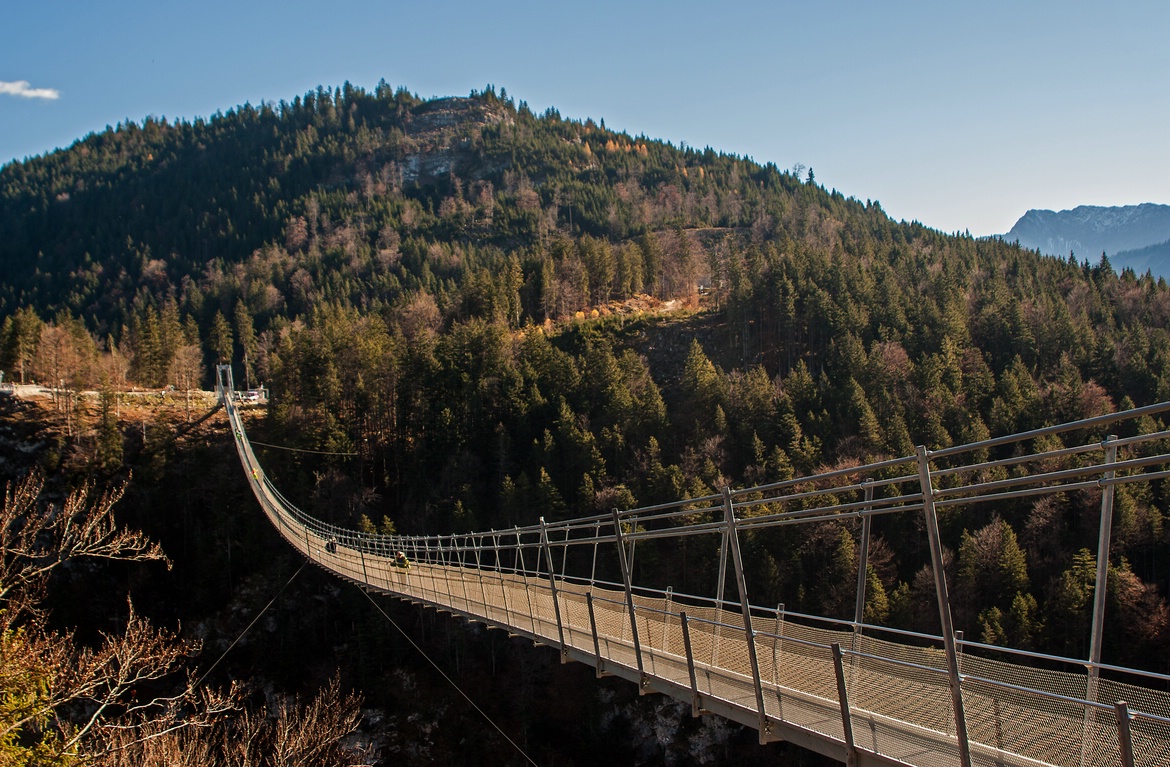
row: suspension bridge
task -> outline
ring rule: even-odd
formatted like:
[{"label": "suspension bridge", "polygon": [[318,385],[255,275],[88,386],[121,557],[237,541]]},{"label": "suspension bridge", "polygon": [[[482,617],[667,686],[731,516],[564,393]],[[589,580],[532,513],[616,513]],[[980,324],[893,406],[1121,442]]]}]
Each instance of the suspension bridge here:
[{"label": "suspension bridge", "polygon": [[[1170,479],[1170,430],[1118,438],[1113,432],[1140,432],[1143,418],[1170,411],[1170,402],[936,451],[919,448],[915,455],[672,503],[501,530],[447,535],[377,535],[325,524],[295,507],[269,480],[252,450],[234,395],[230,366],[219,366],[216,383],[246,476],[263,511],[287,542],[326,571],[367,588],[503,629],[559,651],[562,662],[577,661],[634,683],[642,694],[661,693],[691,704],[692,715],[715,714],[757,729],[761,743],[785,740],[852,766],[971,767],[1099,766],[1150,767],[1170,765],[1170,676],[1100,661],[1115,487]],[[1078,492],[1100,495],[1101,516],[1089,658],[1070,658],[974,642],[954,630],[938,524],[939,512],[974,505],[991,519],[995,508]],[[837,521],[861,523],[854,616],[842,620],[752,604],[741,539],[774,528]],[[887,515],[914,515],[924,523],[941,633],[932,635],[863,623],[872,522]],[[686,546],[695,539],[720,552],[715,595],[685,595],[643,576],[639,561],[661,546]],[[394,562],[397,551],[406,552],[409,568]],[[730,579],[736,599],[724,592]]]}]

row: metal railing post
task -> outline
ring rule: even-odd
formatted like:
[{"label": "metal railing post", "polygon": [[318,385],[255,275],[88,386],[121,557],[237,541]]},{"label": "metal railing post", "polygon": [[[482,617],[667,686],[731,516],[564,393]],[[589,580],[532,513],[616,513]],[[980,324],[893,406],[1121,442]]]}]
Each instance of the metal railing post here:
[{"label": "metal railing post", "polygon": [[680,614],[685,653],[687,661],[688,671],[691,688],[691,703],[692,717],[698,717],[702,714],[701,699],[697,684],[697,679],[691,641],[688,616],[684,610]]},{"label": "metal railing post", "polygon": [[558,594],[556,583],[556,577],[547,532],[546,522],[543,516],[539,518],[541,534],[541,540],[549,573],[550,584],[560,644],[560,657],[561,663],[568,663],[568,658]]},{"label": "metal railing post", "polygon": [[437,580],[435,576],[435,564],[433,560],[428,538],[423,538],[424,550],[424,555],[430,577],[431,585],[432,600],[437,603],[439,596],[437,585]]},{"label": "metal railing post", "polygon": [[535,617],[531,597],[529,579],[526,564],[523,557],[521,535],[518,526],[515,526],[516,544],[516,553],[521,576],[523,578],[529,618],[534,642],[537,640],[537,632],[535,624]]},{"label": "metal railing post", "polygon": [[605,675],[604,666],[604,662],[600,652],[600,645],[596,622],[593,596],[591,590],[586,593],[587,605],[593,642],[595,651],[596,665],[596,678],[601,678]]},{"label": "metal railing post", "polygon": [[1118,731],[1120,755],[1123,767],[1135,767],[1130,721],[1131,717],[1126,701],[1117,701],[1115,705],[1115,709]]},{"label": "metal railing post", "polygon": [[917,447],[919,476],[923,501],[923,509],[927,529],[941,625],[941,630],[948,667],[949,681],[961,767],[971,767],[972,763],[965,716],[953,623],[943,564],[943,556],[930,473],[928,452],[924,445]]},{"label": "metal railing post", "polygon": [[631,575],[625,551],[624,538],[622,533],[620,516],[617,509],[612,509],[614,531],[622,573],[627,605],[630,621],[639,678],[639,695],[645,694],[649,681],[644,670],[639,639],[634,601],[632,591]]},{"label": "metal railing post", "polygon": [[850,707],[844,673],[842,651],[839,643],[833,642],[831,646],[843,727],[843,731],[847,752],[847,767],[852,767],[856,764],[857,756],[853,733]]},{"label": "metal railing post", "polygon": [[752,627],[752,620],[740,546],[738,537],[737,522],[735,517],[730,488],[724,486],[723,493],[724,514],[727,526],[729,543],[736,574],[740,605],[744,623],[745,636],[755,688],[759,719],[759,737],[762,744],[768,742],[768,736],[772,733],[767,718],[755,642],[755,633]]},{"label": "metal railing post", "polygon": [[476,565],[476,576],[480,586],[482,602],[483,614],[485,618],[490,617],[489,608],[481,557],[481,551],[483,547],[483,535],[481,534],[476,537],[477,542],[474,549]]}]

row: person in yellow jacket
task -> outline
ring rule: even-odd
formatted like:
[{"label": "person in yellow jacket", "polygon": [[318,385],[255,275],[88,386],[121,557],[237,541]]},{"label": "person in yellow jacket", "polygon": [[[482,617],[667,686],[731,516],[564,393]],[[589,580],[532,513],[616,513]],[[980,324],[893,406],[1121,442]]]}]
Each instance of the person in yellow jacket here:
[{"label": "person in yellow jacket", "polygon": [[393,566],[403,569],[410,569],[410,563],[404,552],[400,550],[396,554],[393,561]]}]

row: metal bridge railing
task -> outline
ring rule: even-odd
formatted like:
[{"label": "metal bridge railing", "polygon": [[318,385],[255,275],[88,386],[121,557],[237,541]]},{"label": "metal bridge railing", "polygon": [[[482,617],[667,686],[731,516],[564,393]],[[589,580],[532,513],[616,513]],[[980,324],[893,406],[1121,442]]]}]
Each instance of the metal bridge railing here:
[{"label": "metal bridge railing", "polygon": [[[1133,430],[1138,418],[1170,412],[1170,402],[932,452],[920,448],[917,455],[665,504],[499,530],[440,535],[376,535],[327,524],[299,510],[270,483],[252,450],[233,398],[230,368],[220,367],[218,381],[241,463],[262,509],[288,542],[327,570],[356,583],[495,625],[559,649],[562,658],[593,664],[598,675],[617,674],[635,681],[642,692],[660,691],[691,702],[694,714],[710,711],[757,728],[762,742],[783,737],[848,763],[915,766],[1168,765],[1170,755],[1170,676],[1101,663],[1100,649],[1114,487],[1170,478],[1170,431],[1117,438],[1100,430],[1110,426]],[[937,526],[937,510],[982,503],[989,509],[1074,490],[1101,493],[1101,513],[1095,604],[1089,658],[1075,659],[964,640],[953,628]],[[837,619],[751,605],[739,536],[774,527],[853,519],[862,522],[854,619]],[[942,632],[932,635],[863,623],[871,520],[891,514],[922,514],[928,534]],[[638,576],[640,548],[705,537],[721,552],[713,596],[676,593],[671,586],[655,587]],[[1080,442],[1029,452],[1029,444],[1059,436]],[[407,553],[409,570],[394,565],[396,551]],[[736,600],[726,599],[725,584],[731,578]]]}]

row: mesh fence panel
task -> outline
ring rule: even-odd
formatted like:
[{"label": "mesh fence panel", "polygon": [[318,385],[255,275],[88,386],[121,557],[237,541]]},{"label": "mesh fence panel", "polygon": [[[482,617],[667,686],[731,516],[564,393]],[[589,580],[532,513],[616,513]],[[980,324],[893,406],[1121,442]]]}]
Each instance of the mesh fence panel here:
[{"label": "mesh fence panel", "polygon": [[[1125,700],[1134,716],[1130,726],[1136,765],[1152,767],[1156,765],[1170,765],[1170,722],[1164,720],[1170,719],[1170,693],[1109,680],[1100,680],[1098,690],[1098,701],[1111,704]],[[1099,718],[1110,720],[1116,733],[1116,719],[1108,712],[1103,712]]]}]

